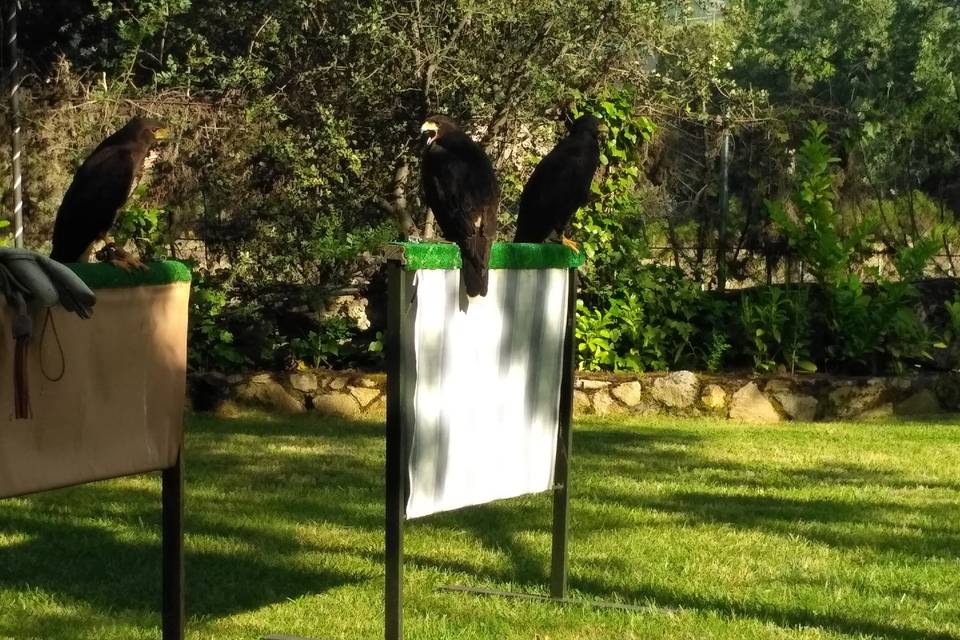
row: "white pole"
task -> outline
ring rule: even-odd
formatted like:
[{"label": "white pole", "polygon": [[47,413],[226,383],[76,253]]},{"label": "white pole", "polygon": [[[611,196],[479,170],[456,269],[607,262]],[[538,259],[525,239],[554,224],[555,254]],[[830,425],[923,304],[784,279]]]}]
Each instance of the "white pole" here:
[{"label": "white pole", "polygon": [[720,163],[721,161],[721,174],[719,207],[717,259],[717,288],[721,291],[725,290],[727,275],[726,253],[727,249],[727,225],[729,214],[729,177],[730,155],[730,131],[727,127],[721,131],[722,141]]},{"label": "white pole", "polygon": [[17,18],[20,0],[7,0],[8,9],[6,17],[6,31],[9,62],[8,71],[8,85],[10,93],[11,121],[12,136],[11,141],[14,212],[14,242],[16,247],[22,248],[24,243],[22,211],[23,207],[22,188],[22,169],[21,165],[22,151],[20,129],[19,96],[20,81],[18,44],[17,39]]}]

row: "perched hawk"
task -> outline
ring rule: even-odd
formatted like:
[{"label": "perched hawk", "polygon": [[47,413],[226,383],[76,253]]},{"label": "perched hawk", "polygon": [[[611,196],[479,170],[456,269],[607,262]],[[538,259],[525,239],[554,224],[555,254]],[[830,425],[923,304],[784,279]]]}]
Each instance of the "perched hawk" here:
[{"label": "perched hawk", "polygon": [[54,226],[51,258],[60,262],[87,261],[93,242],[104,239],[112,249],[111,262],[122,268],[143,267],[135,256],[130,256],[114,246],[108,234],[116,219],[118,213],[129,197],[134,181],[152,145],[157,141],[168,137],[168,131],[162,123],[148,118],[135,117],[122,128],[107,138],[89,155],[76,172],[59,208]]},{"label": "perched hawk", "polygon": [[436,115],[426,119],[420,130],[426,138],[426,148],[423,155],[422,182],[426,202],[433,212],[443,237],[459,245],[462,258],[462,273],[468,297],[486,295],[488,287],[488,269],[491,247],[496,235],[499,204],[499,188],[492,164],[482,148],[462,131],[454,121],[446,116]]},{"label": "perched hawk", "polygon": [[522,191],[514,242],[541,243],[555,231],[563,243],[577,251],[577,244],[565,236],[566,226],[579,208],[586,204],[589,198],[591,183],[599,163],[599,143],[600,123],[594,116],[584,115],[574,121],[568,134],[537,165]]}]

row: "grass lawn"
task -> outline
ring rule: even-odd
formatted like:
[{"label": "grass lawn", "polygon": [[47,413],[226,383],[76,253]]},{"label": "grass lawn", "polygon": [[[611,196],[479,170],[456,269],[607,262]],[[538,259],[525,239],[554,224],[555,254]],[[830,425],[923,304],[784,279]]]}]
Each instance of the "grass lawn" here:
[{"label": "grass lawn", "polygon": [[[582,421],[575,427],[570,580],[576,598],[631,601],[646,607],[637,613],[440,593],[442,584],[463,583],[492,588],[544,592],[548,579],[551,500],[540,495],[427,518],[407,526],[406,628],[409,639],[834,638],[960,639],[960,422],[736,426],[724,422],[639,420],[620,422]],[[383,444],[382,424],[254,415],[232,421],[195,417],[189,421],[186,459],[189,635],[190,639],[252,640],[269,633],[340,639],[382,638]],[[159,478],[153,474],[0,502],[0,639],[138,640],[159,638]]]}]

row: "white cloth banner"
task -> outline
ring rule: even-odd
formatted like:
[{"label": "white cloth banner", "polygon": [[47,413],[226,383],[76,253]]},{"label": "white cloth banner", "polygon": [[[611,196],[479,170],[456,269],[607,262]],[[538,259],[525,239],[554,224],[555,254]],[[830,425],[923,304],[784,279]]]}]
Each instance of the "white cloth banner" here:
[{"label": "white cloth banner", "polygon": [[410,493],[405,513],[410,518],[552,489],[556,454],[569,276],[568,269],[491,270],[487,296],[468,299],[462,295],[458,270],[422,270],[404,275],[412,278],[412,303],[405,322],[404,349],[405,423],[412,426],[409,455]]}]

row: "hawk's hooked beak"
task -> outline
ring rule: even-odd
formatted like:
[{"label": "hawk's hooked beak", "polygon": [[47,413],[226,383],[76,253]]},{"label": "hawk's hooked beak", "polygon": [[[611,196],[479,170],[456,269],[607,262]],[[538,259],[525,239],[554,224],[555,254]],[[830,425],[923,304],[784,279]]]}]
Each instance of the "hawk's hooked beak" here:
[{"label": "hawk's hooked beak", "polygon": [[436,123],[428,121],[421,126],[420,133],[421,137],[424,141],[424,143],[428,145],[432,143],[438,134],[438,127]]},{"label": "hawk's hooked beak", "polygon": [[171,136],[170,130],[167,127],[157,129],[154,133],[154,138],[157,140],[165,140],[170,138]]}]

